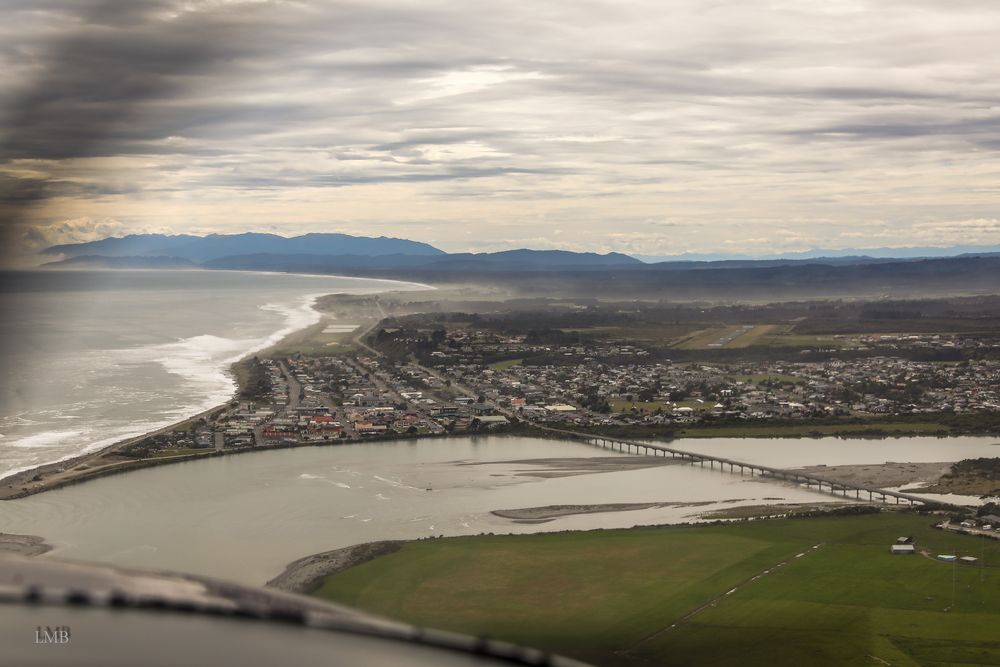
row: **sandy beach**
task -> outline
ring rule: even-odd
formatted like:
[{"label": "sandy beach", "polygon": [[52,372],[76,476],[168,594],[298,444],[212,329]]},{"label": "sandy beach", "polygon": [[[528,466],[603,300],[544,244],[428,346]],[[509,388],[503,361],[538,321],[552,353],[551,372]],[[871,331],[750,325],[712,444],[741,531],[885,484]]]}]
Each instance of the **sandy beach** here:
[{"label": "sandy beach", "polygon": [[172,457],[138,459],[120,454],[122,449],[153,436],[168,433],[200,419],[209,417],[226,406],[216,406],[210,409],[160,429],[120,441],[99,450],[20,472],[0,480],[0,500],[16,499],[111,474],[121,473],[137,469],[216,455],[215,450],[207,450],[203,453],[181,455]]}]

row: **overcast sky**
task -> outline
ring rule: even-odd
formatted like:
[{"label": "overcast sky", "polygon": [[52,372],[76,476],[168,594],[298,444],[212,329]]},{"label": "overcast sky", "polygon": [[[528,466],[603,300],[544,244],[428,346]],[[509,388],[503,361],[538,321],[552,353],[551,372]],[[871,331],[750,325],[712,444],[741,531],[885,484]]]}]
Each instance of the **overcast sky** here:
[{"label": "overcast sky", "polygon": [[1,0],[0,5],[0,176],[5,184],[8,244],[27,247],[148,231],[179,233],[270,231],[286,235],[315,231],[406,237],[458,252],[530,247],[664,255],[696,253],[770,254],[809,248],[1000,244],[1000,3],[992,0],[753,0],[379,1],[109,0],[93,8],[71,0]]}]

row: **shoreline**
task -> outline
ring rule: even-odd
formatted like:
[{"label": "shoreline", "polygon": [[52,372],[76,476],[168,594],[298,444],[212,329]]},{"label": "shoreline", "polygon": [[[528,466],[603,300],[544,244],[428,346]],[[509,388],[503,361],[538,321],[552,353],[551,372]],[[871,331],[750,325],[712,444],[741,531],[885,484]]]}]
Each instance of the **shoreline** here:
[{"label": "shoreline", "polygon": [[316,590],[326,577],[359,565],[381,556],[390,554],[399,550],[407,543],[414,540],[383,540],[359,544],[310,555],[293,561],[287,565],[282,573],[267,582],[264,586],[292,593],[308,594]]},{"label": "shoreline", "polygon": [[[233,372],[236,387],[229,400],[178,421],[144,433],[126,438],[92,451],[17,472],[0,479],[0,501],[17,499],[110,475],[157,466],[252,452],[303,447],[330,446],[389,441],[408,441],[431,437],[462,437],[476,434],[466,432],[450,434],[396,434],[312,442],[278,443],[247,448],[223,450],[206,449],[202,451],[148,458],[135,458],[123,455],[119,451],[149,438],[175,431],[197,420],[211,417],[239,400],[240,388]],[[710,437],[735,437],[749,440],[783,438],[803,439],[821,437],[883,440],[902,437],[932,437],[937,438],[991,436],[995,433],[963,433],[949,434],[899,430],[879,431],[879,424],[874,422],[856,432],[812,433],[754,433],[735,435],[723,435],[709,432],[701,433],[696,429],[675,433],[667,438],[653,434],[641,434],[642,438],[654,441],[673,442]],[[313,324],[287,332],[279,339],[264,347],[251,349],[232,361],[230,368],[254,355],[263,355],[276,350],[318,324]],[[498,435],[505,434],[552,438],[545,428],[525,422],[494,432]],[[310,294],[310,306],[320,317],[319,323],[331,315],[316,307],[320,300],[329,297],[344,296],[344,292]],[[372,278],[368,280],[433,290],[437,288],[419,283]],[[574,473],[568,472],[540,474],[533,471],[523,471],[524,476],[561,476]],[[393,294],[391,290],[378,294]],[[809,428],[804,423],[800,428]],[[664,465],[659,462],[650,465]]]},{"label": "shoreline", "polygon": [[[164,465],[286,449],[346,446],[369,443],[401,441],[434,438],[469,437],[469,433],[450,433],[416,435],[396,434],[389,436],[373,436],[362,439],[342,439],[327,441],[292,443],[281,443],[221,451],[208,449],[204,452],[143,459],[121,458],[113,462],[82,469],[89,462],[107,455],[115,455],[117,450],[160,431],[124,441],[99,451],[31,469],[0,480],[0,484],[9,482],[0,489],[0,502],[27,497],[108,476]],[[70,464],[76,465],[70,470],[65,469]],[[165,429],[176,428],[181,422]],[[199,415],[188,419],[198,419]]]},{"label": "shoreline", "polygon": [[518,523],[545,523],[561,517],[611,512],[624,512],[658,508],[677,507],[698,507],[721,503],[735,502],[733,500],[721,501],[678,501],[615,503],[607,503],[576,505],[553,505],[512,509],[493,510],[489,513],[499,517],[510,519]]},{"label": "shoreline", "polygon": [[[263,586],[297,594],[310,595],[319,589],[326,578],[384,556],[398,552],[407,545],[429,540],[463,540],[489,537],[510,538],[533,536],[549,536],[561,534],[590,534],[619,531],[625,532],[653,528],[674,529],[708,527],[721,523],[732,524],[754,521],[781,521],[864,514],[891,514],[914,513],[910,508],[884,508],[864,503],[807,503],[801,502],[776,505],[746,505],[707,511],[695,514],[699,521],[688,523],[665,523],[643,524],[625,528],[574,528],[548,533],[481,533],[477,535],[456,535],[437,537],[372,541],[308,555],[289,562],[281,573],[266,582]],[[537,507],[514,510],[496,510],[490,513],[500,516],[517,513],[534,514],[540,517],[552,511],[552,517],[591,513],[628,511],[653,507],[700,507],[716,504],[716,501],[691,501],[686,502],[614,503],[609,504]],[[525,523],[543,523],[551,518],[524,519]]]},{"label": "shoreline", "polygon": [[[309,442],[281,443],[221,451],[208,449],[203,452],[153,458],[136,459],[117,455],[118,450],[156,435],[169,432],[185,424],[209,415],[228,406],[227,402],[163,428],[118,442],[98,450],[16,473],[0,480],[0,502],[22,498],[104,477],[163,465],[285,449],[338,446],[395,441],[413,441],[432,438],[469,437],[477,434],[464,432],[457,433],[398,434]],[[518,435],[551,439],[553,436],[528,424],[522,424],[515,428],[495,431],[490,435]],[[887,439],[901,437],[978,437],[974,435],[938,436],[917,433],[911,435],[887,434],[880,437],[866,436],[857,439]],[[745,436],[746,440],[773,439],[769,436]],[[527,471],[522,476],[546,476]],[[684,441],[684,436],[664,442]],[[667,465],[658,461],[650,465]],[[563,473],[552,476],[567,476]],[[828,472],[834,467],[823,469]],[[846,436],[825,436],[841,438]]]},{"label": "shoreline", "polygon": [[[240,388],[234,366],[253,356],[279,349],[282,344],[319,323],[315,322],[286,332],[279,329],[280,338],[258,348],[252,348],[229,360],[226,369],[233,377],[233,392],[228,400],[176,421],[133,436],[129,436],[99,448],[16,472],[0,478],[0,501],[13,500],[111,475],[156,466],[234,454],[302,446],[311,446],[337,443],[305,443],[268,445],[242,450],[215,451],[209,448],[205,451],[165,457],[137,459],[118,455],[119,451],[149,438],[172,432],[200,419],[212,416],[239,400]],[[317,292],[305,295],[310,307],[319,317],[319,322],[330,315],[315,307],[322,298],[347,294],[343,292]],[[363,280],[435,290],[433,286],[412,282],[373,278],[362,278]],[[315,277],[355,279],[350,276],[324,276]],[[377,293],[389,293],[395,290]]]},{"label": "shoreline", "polygon": [[[220,451],[214,450],[154,458],[135,459],[116,454],[119,450],[153,436],[172,431],[186,424],[210,415],[227,407],[230,403],[224,403],[165,427],[109,445],[99,450],[16,473],[0,480],[0,502],[22,498],[112,475],[163,465],[285,449],[337,446],[396,441],[413,441],[432,438],[469,437],[477,434],[467,432],[455,433],[399,434],[309,442],[283,443]],[[514,428],[494,431],[492,435],[520,435],[528,437],[552,438],[551,434],[527,424],[522,424]],[[881,436],[857,436],[858,439],[886,439],[902,437],[978,437],[972,434],[951,436],[937,436],[916,433],[907,435],[897,434],[885,434]],[[745,436],[747,440],[772,439],[772,436]],[[546,476],[528,470],[523,476]],[[682,436],[665,442],[675,442],[690,439]],[[665,465],[662,461],[650,465]],[[552,476],[566,476],[566,472]],[[828,436],[842,439],[846,436]],[[834,467],[822,469],[830,471]]]},{"label": "shoreline", "polygon": [[96,450],[18,472],[0,479],[0,501],[20,498],[108,475],[151,466],[207,457],[217,453],[212,451],[157,459],[134,459],[125,457],[109,460],[105,457],[114,457],[120,450],[154,436],[171,432],[187,424],[211,416],[228,406],[226,402],[164,427],[119,441]]}]

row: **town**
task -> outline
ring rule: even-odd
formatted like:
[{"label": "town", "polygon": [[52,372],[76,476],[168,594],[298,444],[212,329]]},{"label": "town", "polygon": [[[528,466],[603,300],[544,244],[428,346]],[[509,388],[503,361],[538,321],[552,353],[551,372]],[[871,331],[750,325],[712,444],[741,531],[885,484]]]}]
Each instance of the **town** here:
[{"label": "town", "polygon": [[[933,334],[907,335],[868,334],[839,337],[837,352],[819,360],[802,349],[803,361],[743,359],[721,361],[670,360],[670,350],[612,338],[591,337],[560,344],[561,334],[513,333],[469,326],[412,327],[403,322],[381,320],[354,344],[322,356],[295,353],[253,358],[242,363],[241,395],[229,405],[178,430],[152,436],[123,450],[135,456],[263,447],[493,431],[542,426],[581,430],[631,429],[652,437],[669,438],[711,426],[824,425],[827,433],[838,424],[877,426],[889,420],[941,422],[942,416],[988,417],[1000,409],[1000,360],[993,358],[1000,341],[989,337]],[[975,351],[961,361],[926,361],[914,359],[913,351]],[[723,346],[753,331],[754,326],[741,326],[722,334]],[[714,333],[705,339],[706,350],[715,346]]]}]

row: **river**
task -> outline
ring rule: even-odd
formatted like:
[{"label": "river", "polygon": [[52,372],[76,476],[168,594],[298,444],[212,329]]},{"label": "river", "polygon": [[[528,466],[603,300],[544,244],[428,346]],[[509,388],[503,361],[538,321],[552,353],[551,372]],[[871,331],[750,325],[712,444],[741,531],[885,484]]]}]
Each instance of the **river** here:
[{"label": "river", "polygon": [[[377,539],[409,539],[439,535],[530,532],[602,528],[691,521],[702,511],[747,504],[833,501],[833,497],[798,488],[683,464],[551,478],[521,473],[554,469],[542,463],[511,463],[534,459],[581,458],[625,456],[578,442],[523,437],[479,436],[277,450],[183,463],[135,471],[0,504],[0,531],[41,535],[56,547],[50,556],[194,573],[258,585],[279,573],[288,562],[309,554]],[[682,440],[678,446],[776,466],[828,463],[879,463],[891,460],[948,460],[997,454],[993,438],[905,438],[881,440],[800,439],[796,440],[740,439]],[[545,506],[632,503],[708,503],[700,507],[680,506],[568,516],[537,524],[521,523],[493,515],[492,510]]]}]

